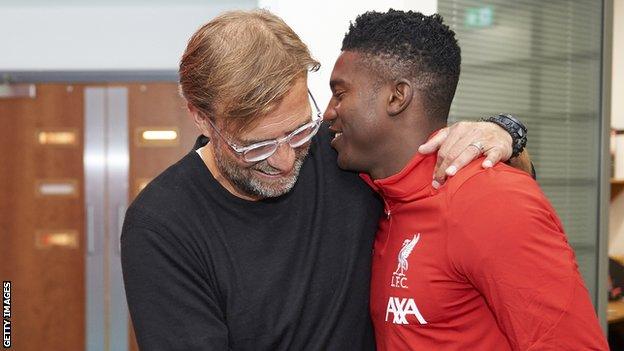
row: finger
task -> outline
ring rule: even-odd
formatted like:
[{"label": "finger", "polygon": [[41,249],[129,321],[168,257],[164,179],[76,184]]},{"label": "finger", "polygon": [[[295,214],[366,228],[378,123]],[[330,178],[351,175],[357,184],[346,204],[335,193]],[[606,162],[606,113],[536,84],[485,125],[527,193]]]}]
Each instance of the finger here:
[{"label": "finger", "polygon": [[436,189],[438,189],[444,183],[446,179],[446,175],[443,169],[438,168],[434,173],[434,177],[432,182],[432,186]]},{"label": "finger", "polygon": [[[479,135],[476,135],[477,131],[471,131],[464,136],[457,139],[456,142],[451,145],[448,143],[440,149],[439,156],[441,153],[444,157],[440,164],[441,171],[447,173],[447,169],[455,162],[457,158],[469,148],[474,149],[478,152],[477,157],[480,155],[480,150],[473,146],[469,145],[478,139]],[[453,170],[456,171],[450,170],[454,174],[458,169]]]},{"label": "finger", "polygon": [[483,143],[486,156],[495,150],[495,152],[489,161],[486,157],[487,164],[492,166],[498,162],[503,162],[508,160],[512,153],[512,139],[510,134],[498,125],[491,123],[488,125],[492,130],[484,134]]},{"label": "finger", "polygon": [[438,153],[438,155],[436,159],[436,164],[434,168],[433,178],[432,182],[432,186],[436,189],[438,189],[441,185],[440,181],[438,180],[442,179],[442,183],[445,176],[444,177],[444,172],[440,172],[441,169],[440,166],[442,162],[442,158],[440,157],[440,153]]},{"label": "finger", "polygon": [[481,150],[474,145],[470,145],[465,148],[463,152],[453,161],[449,167],[445,169],[446,176],[451,176],[456,175],[457,171],[461,169],[477,158],[481,155]]},{"label": "finger", "polygon": [[447,138],[449,134],[449,127],[444,127],[446,128],[441,129],[438,133],[425,143],[418,148],[418,152],[424,154],[429,154],[437,151]]},{"label": "finger", "polygon": [[[480,130],[476,128],[474,122],[457,122],[448,128],[448,135],[445,141],[439,148],[440,149],[439,154],[446,155],[458,156],[470,142],[480,139]],[[459,140],[464,142],[458,144]]]},{"label": "finger", "polygon": [[[439,148],[437,156],[436,165],[434,171],[432,186],[436,189],[445,182],[446,176],[445,170],[458,155],[462,152],[465,147],[457,147],[454,145],[466,135],[469,134],[474,133],[473,122],[458,122],[448,127],[448,135],[443,143]],[[477,137],[471,137],[470,140],[473,140]]]},{"label": "finger", "polygon": [[453,154],[454,150],[460,150],[454,146],[457,142],[449,146],[448,145],[453,141],[448,139],[438,153],[438,156],[435,165],[432,185],[436,188],[440,186],[445,182],[446,178],[446,169],[457,156],[457,153]]},{"label": "finger", "polygon": [[485,152],[486,158],[483,162],[482,165],[483,168],[490,168],[492,167],[501,160],[503,154],[500,148],[495,147]]},{"label": "finger", "polygon": [[512,144],[511,142],[509,143],[504,143],[500,145],[502,146],[496,147],[496,148],[498,155],[499,153],[499,157],[494,163],[493,161],[493,165],[497,162],[505,162],[509,160],[510,159],[513,152]]}]

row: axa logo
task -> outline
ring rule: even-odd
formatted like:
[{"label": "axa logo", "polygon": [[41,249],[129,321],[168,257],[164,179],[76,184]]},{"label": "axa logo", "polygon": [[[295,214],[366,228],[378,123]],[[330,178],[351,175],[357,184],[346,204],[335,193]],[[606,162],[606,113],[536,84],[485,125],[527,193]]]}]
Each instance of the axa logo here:
[{"label": "axa logo", "polygon": [[398,255],[398,262],[397,269],[393,272],[392,276],[391,287],[407,289],[407,280],[406,273],[409,267],[408,260],[409,256],[418,242],[420,238],[420,233],[414,235],[413,239],[406,239],[403,243]]},{"label": "axa logo", "polygon": [[407,298],[389,297],[386,312],[385,321],[387,322],[389,318],[390,314],[392,314],[392,323],[397,324],[401,324],[405,325],[409,324],[407,317],[410,315],[414,316],[418,322],[418,323],[422,325],[427,324],[427,322],[422,315],[419,310],[416,304],[412,298]]}]

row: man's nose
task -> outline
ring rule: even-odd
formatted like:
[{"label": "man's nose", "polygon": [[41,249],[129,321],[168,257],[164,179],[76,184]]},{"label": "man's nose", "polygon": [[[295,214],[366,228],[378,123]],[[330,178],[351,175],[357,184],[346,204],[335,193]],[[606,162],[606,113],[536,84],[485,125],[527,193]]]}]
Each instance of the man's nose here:
[{"label": "man's nose", "polygon": [[269,165],[276,169],[280,170],[283,173],[287,173],[291,171],[294,166],[295,158],[295,151],[288,143],[284,143],[279,145],[275,153],[267,159]]},{"label": "man's nose", "polygon": [[330,101],[327,106],[323,114],[323,120],[325,121],[332,122],[337,116],[337,115],[334,108],[332,102]]}]

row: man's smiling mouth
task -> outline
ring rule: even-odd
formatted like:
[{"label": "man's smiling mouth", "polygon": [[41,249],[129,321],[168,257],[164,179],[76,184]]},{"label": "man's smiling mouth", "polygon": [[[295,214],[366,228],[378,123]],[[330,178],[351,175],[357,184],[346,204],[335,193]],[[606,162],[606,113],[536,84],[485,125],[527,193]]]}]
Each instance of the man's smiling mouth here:
[{"label": "man's smiling mouth", "polygon": [[330,127],[329,130],[334,133],[334,136],[333,140],[335,140],[341,137],[343,133],[342,131],[335,129],[332,127]]},{"label": "man's smiling mouth", "polygon": [[343,138],[343,133],[341,132],[336,132],[333,138],[330,143],[331,146],[335,148],[336,148],[336,144]]}]

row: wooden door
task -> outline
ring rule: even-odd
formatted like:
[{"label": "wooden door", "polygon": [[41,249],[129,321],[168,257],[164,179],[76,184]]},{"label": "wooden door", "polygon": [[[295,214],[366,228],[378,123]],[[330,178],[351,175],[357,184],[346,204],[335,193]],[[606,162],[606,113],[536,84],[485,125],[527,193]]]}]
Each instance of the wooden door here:
[{"label": "wooden door", "polygon": [[[90,257],[87,251],[85,184],[85,114],[93,111],[87,100],[89,89],[127,88],[129,170],[128,175],[129,203],[151,179],[189,152],[198,134],[175,83],[109,83],[105,84],[36,84],[36,97],[0,98],[0,279],[12,282],[12,348],[18,350],[85,350],[87,331],[98,335],[96,348],[110,349],[110,317],[103,322],[91,327],[87,326],[86,257]],[[121,302],[111,300],[109,285],[117,283],[102,281],[103,296],[96,296],[96,304],[102,304],[101,309],[94,309],[90,312],[109,316],[108,307]],[[130,323],[129,349],[138,350]],[[110,254],[111,250],[106,261],[118,259],[118,255]],[[106,112],[94,118],[107,119]],[[101,194],[101,201],[107,202],[107,194]],[[112,238],[114,233],[100,234]]]},{"label": "wooden door", "polygon": [[81,86],[61,84],[38,84],[35,97],[0,98],[0,243],[1,249],[0,278],[11,281],[11,305],[12,348],[16,350],[82,350],[85,342],[84,245],[84,199],[82,191],[83,177],[83,98]]}]

